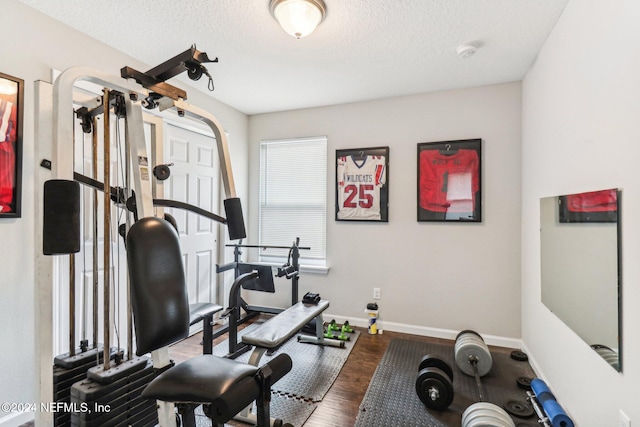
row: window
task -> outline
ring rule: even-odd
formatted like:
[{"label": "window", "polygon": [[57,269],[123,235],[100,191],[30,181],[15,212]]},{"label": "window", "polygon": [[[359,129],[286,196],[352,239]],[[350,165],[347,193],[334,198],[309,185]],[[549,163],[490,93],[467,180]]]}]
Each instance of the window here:
[{"label": "window", "polygon": [[[326,137],[315,137],[295,139],[262,141],[260,145],[260,172],[259,245],[290,246],[299,237],[301,247],[310,247],[311,250],[300,250],[300,261],[302,265],[324,267],[326,263],[326,245],[327,141]],[[260,262],[282,263],[287,258],[288,250],[268,249],[260,252]]]}]

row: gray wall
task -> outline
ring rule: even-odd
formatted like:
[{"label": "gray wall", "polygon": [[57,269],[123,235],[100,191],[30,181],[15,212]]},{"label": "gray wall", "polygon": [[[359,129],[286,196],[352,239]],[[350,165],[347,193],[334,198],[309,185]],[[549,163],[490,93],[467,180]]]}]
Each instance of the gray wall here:
[{"label": "gray wall", "polygon": [[[261,140],[322,135],[328,136],[327,249],[330,270],[327,275],[305,274],[301,277],[301,295],[308,290],[314,290],[331,301],[330,313],[353,321],[365,318],[364,308],[372,299],[372,288],[381,287],[380,313],[381,327],[433,335],[451,336],[450,330],[473,328],[485,334],[520,339],[520,147],[521,87],[519,83],[499,85],[328,107],[252,116],[250,120],[250,201],[251,242],[257,243],[258,145]],[[417,143],[482,137],[483,223],[418,223],[416,219]],[[334,221],[335,189],[335,149],[389,146],[389,223],[364,223],[338,222]],[[260,303],[268,303],[268,298],[262,297]]]},{"label": "gray wall", "polygon": [[[143,64],[92,39],[88,38],[13,0],[3,0],[2,5],[3,24],[0,28],[0,39],[8,41],[0,44],[1,72],[21,78],[25,81],[25,103],[22,219],[0,219],[0,234],[4,250],[3,259],[0,265],[2,293],[0,300],[0,341],[2,345],[0,356],[0,402],[35,402],[37,386],[35,379],[36,356],[34,350],[35,325],[34,320],[35,297],[34,290],[35,276],[34,272],[35,238],[35,224],[34,205],[35,197],[41,197],[40,188],[35,188],[34,179],[39,159],[34,158],[34,80],[50,81],[51,69],[64,70],[70,67],[82,65],[100,69],[118,76],[121,66],[128,65],[143,70],[150,68],[149,64]],[[248,121],[247,116],[191,88],[189,92],[189,102],[206,108],[218,118],[230,135],[230,149],[236,176],[236,183],[240,197],[246,200],[248,182],[246,176]],[[11,425],[10,414],[0,413],[0,424]],[[168,58],[177,52],[167,52]]]},{"label": "gray wall", "polygon": [[[539,372],[545,377],[561,402],[581,426],[618,426],[619,410],[623,409],[635,424],[640,420],[638,389],[640,385],[640,366],[636,362],[640,354],[640,309],[640,265],[636,260],[640,258],[640,226],[636,214],[640,208],[640,188],[638,176],[640,121],[640,52],[637,47],[640,42],[640,3],[632,1],[613,1],[580,0],[570,2],[523,83],[523,114],[522,297],[522,337]],[[618,374],[541,303],[540,272],[540,197],[575,193],[604,188],[620,188],[622,192],[622,217],[623,372]]]}]

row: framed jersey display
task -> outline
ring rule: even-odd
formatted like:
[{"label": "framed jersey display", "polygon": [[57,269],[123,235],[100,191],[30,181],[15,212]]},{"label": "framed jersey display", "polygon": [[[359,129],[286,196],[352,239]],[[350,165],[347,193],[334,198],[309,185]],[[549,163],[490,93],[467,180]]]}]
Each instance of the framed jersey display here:
[{"label": "framed jersey display", "polygon": [[23,80],[4,74],[0,72],[0,217],[16,218],[21,216],[21,182],[23,103]]},{"label": "framed jersey display", "polygon": [[417,187],[417,221],[437,221],[482,222],[481,195],[481,139],[470,139],[439,142],[419,143],[417,147],[418,162]]},{"label": "framed jersey display", "polygon": [[388,222],[388,173],[389,147],[374,147],[372,148],[348,149],[336,150],[336,221],[367,221]]},{"label": "framed jersey display", "polygon": [[588,222],[617,222],[618,218],[618,201],[619,191],[616,189],[603,190],[560,196],[558,200],[559,206],[559,223]]}]

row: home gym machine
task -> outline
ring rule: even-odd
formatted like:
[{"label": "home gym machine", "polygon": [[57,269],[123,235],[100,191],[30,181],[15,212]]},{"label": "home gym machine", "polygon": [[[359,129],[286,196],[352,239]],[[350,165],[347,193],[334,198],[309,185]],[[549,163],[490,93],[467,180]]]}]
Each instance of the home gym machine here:
[{"label": "home gym machine", "polygon": [[[220,426],[238,411],[255,400],[258,407],[258,426],[269,426],[269,387],[291,369],[291,359],[284,354],[260,368],[206,354],[184,362],[175,368],[169,358],[168,345],[186,337],[192,317],[187,298],[184,269],[177,232],[167,220],[155,217],[150,177],[151,166],[146,148],[141,108],[175,109],[180,117],[188,117],[208,124],[216,138],[225,195],[224,205],[227,217],[211,217],[227,225],[231,240],[245,238],[240,200],[236,197],[226,137],[218,121],[210,113],[185,103],[186,93],[164,81],[185,71],[193,80],[208,72],[201,62],[217,62],[193,47],[143,74],[124,66],[120,77],[136,79],[135,83],[86,68],[70,68],[58,77],[52,89],[44,84],[37,85],[39,125],[51,125],[53,144],[50,179],[44,183],[42,244],[44,255],[69,255],[69,265],[74,266],[73,254],[80,251],[80,192],[72,156],[74,140],[73,123],[74,88],[81,80],[104,86],[103,96],[89,102],[89,111],[103,115],[104,125],[103,191],[104,197],[104,320],[102,364],[88,369],[87,379],[73,385],[71,393],[80,408],[110,408],[107,414],[91,411],[72,414],[76,425],[112,425],[116,426],[141,425],[176,426],[176,406],[185,427],[195,427],[194,408],[201,403],[216,426]],[[131,308],[135,327],[136,349],[134,358],[131,344],[126,361],[120,356],[113,364],[109,340],[111,330],[110,303],[111,229],[109,223],[112,199],[122,202],[120,191],[110,186],[110,113],[112,109],[117,117],[125,117],[125,146],[128,180],[131,175],[133,191],[124,191],[125,205],[133,212],[134,222],[125,228]],[[51,314],[51,273],[53,262],[40,258],[37,272],[39,304],[44,309],[41,318]],[[40,362],[40,402],[54,402],[51,366]],[[39,335],[44,356],[53,352],[44,324]],[[51,425],[50,416],[40,414],[36,422]],[[76,357],[75,345],[71,344],[68,358]],[[82,341],[81,354],[87,347]],[[185,378],[184,369],[192,371]],[[99,352],[96,344],[92,356]],[[150,351],[151,360],[144,355]],[[39,132],[42,139],[47,132]]]}]

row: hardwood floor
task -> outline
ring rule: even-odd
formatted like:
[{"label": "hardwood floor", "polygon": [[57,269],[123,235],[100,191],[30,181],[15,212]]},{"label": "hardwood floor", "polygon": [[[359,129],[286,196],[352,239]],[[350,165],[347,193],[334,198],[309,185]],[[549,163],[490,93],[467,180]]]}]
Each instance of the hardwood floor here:
[{"label": "hardwood floor", "polygon": [[[366,329],[358,328],[361,334],[341,372],[329,391],[305,424],[304,427],[354,427],[360,404],[365,394],[372,376],[386,350],[389,343],[393,338],[410,338],[414,340],[429,342],[448,343],[452,344],[452,341],[443,340],[419,336],[385,331],[383,335],[369,335]],[[201,334],[197,334],[171,348],[170,353],[172,358],[177,362],[201,353]],[[227,337],[223,336],[213,342],[219,342]]]}]

